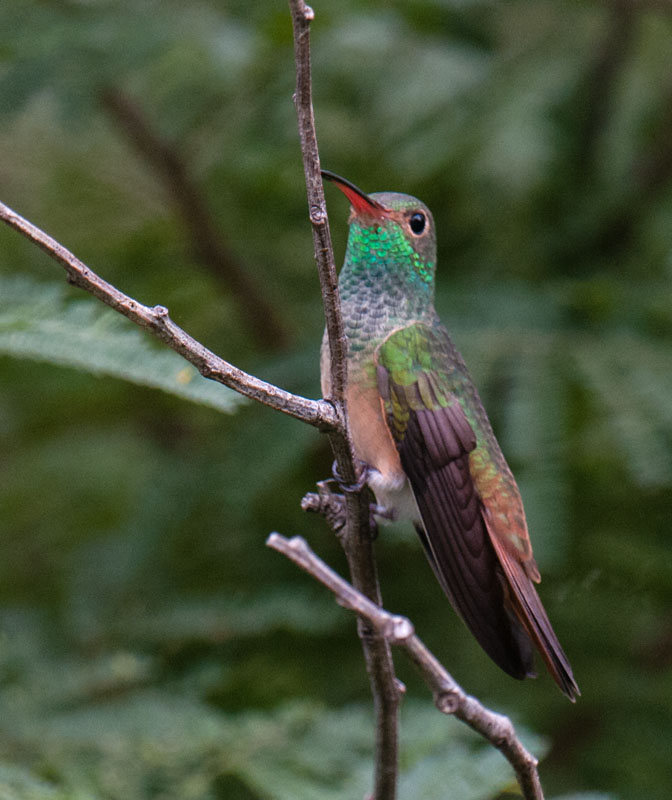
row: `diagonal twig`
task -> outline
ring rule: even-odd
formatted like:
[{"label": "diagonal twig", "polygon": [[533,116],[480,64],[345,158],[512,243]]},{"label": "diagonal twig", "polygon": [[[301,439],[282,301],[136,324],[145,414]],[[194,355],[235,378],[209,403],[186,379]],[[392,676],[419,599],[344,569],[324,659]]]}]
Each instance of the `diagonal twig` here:
[{"label": "diagonal twig", "polygon": [[191,240],[193,250],[200,261],[220,283],[232,293],[240,308],[243,319],[262,348],[280,348],[287,342],[287,332],[276,311],[259,286],[254,283],[249,273],[230,250],[217,227],[204,198],[189,173],[188,167],[176,147],[164,139],[151,126],[134,100],[117,87],[107,87],[100,93],[103,106],[146,162],[154,169],[178,213]]},{"label": "diagonal twig", "polygon": [[213,353],[183,330],[170,319],[167,308],[159,305],[152,307],[146,306],[125,294],[103,279],[62,245],[0,201],[0,220],[37,245],[64,268],[70,283],[91,293],[99,300],[140,326],[149,330],[196,367],[203,376],[221,383],[248,397],[325,431],[339,430],[340,422],[332,404],[324,400],[312,400],[295,395],[246,373]]},{"label": "diagonal twig", "polygon": [[609,14],[603,39],[595,47],[596,55],[585,77],[585,95],[582,112],[582,121],[579,127],[576,157],[576,164],[579,175],[592,176],[595,168],[595,159],[600,138],[603,134],[612,112],[619,78],[627,61],[638,30],[637,22],[641,8],[630,0],[609,0]]},{"label": "diagonal twig", "polygon": [[403,649],[416,666],[433,694],[436,706],[443,713],[455,716],[481,735],[502,753],[514,770],[525,800],[543,800],[543,793],[538,774],[537,761],[518,739],[513,725],[508,717],[491,711],[463,690],[418,637],[411,622],[406,617],[392,614],[364,596],[336,573],[312,551],[305,540],[299,536],[289,539],[273,532],[268,538],[266,544],[287,557],[329,589],[335,596],[339,604],[366,619],[388,642]]}]

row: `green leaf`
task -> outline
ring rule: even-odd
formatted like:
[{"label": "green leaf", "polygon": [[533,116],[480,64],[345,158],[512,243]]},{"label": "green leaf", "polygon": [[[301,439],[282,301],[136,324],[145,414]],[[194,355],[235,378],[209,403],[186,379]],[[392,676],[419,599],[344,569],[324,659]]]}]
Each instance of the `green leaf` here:
[{"label": "green leaf", "polygon": [[[402,706],[401,725],[401,773],[399,794],[401,798],[422,798],[426,800],[443,800],[449,796],[464,800],[483,800],[497,795],[515,783],[515,777],[511,767],[497,750],[475,733],[455,720],[440,714],[430,704],[410,701]],[[527,747],[540,758],[548,749],[544,740],[517,726],[517,732]]]},{"label": "green leaf", "polygon": [[156,346],[116,313],[91,300],[70,300],[61,286],[40,283],[26,278],[8,278],[0,276],[0,352],[16,358],[26,358],[70,367],[95,374],[116,377],[136,384],[159,389],[179,397],[227,413],[233,413],[245,401],[241,396],[221,385],[203,378],[194,367],[172,351]]},{"label": "green leaf", "polygon": [[617,796],[611,793],[593,792],[580,792],[571,794],[554,797],[553,800],[617,800]]},{"label": "green leaf", "polygon": [[21,767],[11,764],[0,764],[0,799],[5,800],[92,800],[99,796],[88,792],[64,790],[54,787],[48,782]]},{"label": "green leaf", "polygon": [[[63,800],[84,797],[92,788],[110,800],[155,796],[158,791],[165,800],[210,799],[220,796],[215,787],[233,781],[254,797],[270,800],[338,800],[347,797],[362,797],[371,791],[374,727],[371,705],[349,705],[336,709],[305,701],[286,702],[269,711],[248,710],[238,714],[224,713],[203,702],[187,687],[173,680],[169,693],[153,686],[160,667],[159,660],[140,657],[127,650],[111,651],[94,659],[72,659],[46,651],[41,636],[46,621],[33,615],[5,613],[0,619],[5,648],[0,658],[0,673],[5,680],[0,698],[0,752],[20,754],[20,762],[38,763],[54,788],[52,794],[27,791],[9,797]],[[400,798],[460,797],[466,800],[487,800],[513,783],[511,767],[493,747],[456,720],[439,713],[428,698],[424,701],[406,700],[401,713]],[[519,729],[527,746],[540,757],[547,746],[539,738]]]},{"label": "green leaf", "polygon": [[119,620],[117,629],[138,641],[174,644],[184,640],[222,642],[246,637],[261,636],[274,631],[288,631],[308,634],[323,635],[349,621],[349,617],[327,595],[310,591],[294,589],[291,594],[286,591],[273,591],[267,589],[263,596],[239,596],[215,602],[210,598],[190,600],[182,598],[178,603],[141,617]]},{"label": "green leaf", "polygon": [[658,487],[672,483],[672,457],[670,446],[672,435],[672,416],[669,410],[669,349],[636,336],[622,334],[602,338],[603,345],[600,349],[595,344],[575,348],[573,353],[576,366],[581,370],[584,384],[592,390],[599,406],[602,424],[609,432],[609,438],[624,455],[633,480],[644,487]]}]

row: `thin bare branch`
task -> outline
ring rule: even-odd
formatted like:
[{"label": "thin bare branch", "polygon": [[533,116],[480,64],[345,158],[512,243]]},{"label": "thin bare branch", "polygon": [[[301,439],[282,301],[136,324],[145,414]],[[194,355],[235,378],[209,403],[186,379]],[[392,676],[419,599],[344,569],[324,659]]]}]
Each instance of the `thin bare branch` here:
[{"label": "thin bare branch", "polygon": [[[321,285],[330,355],[330,396],[343,422],[344,436],[339,433],[330,434],[330,441],[342,480],[349,485],[356,483],[358,476],[348,431],[345,392],[347,373],[347,345],[341,313],[334,260],[321,176],[312,100],[310,41],[310,24],[314,17],[314,11],[301,0],[289,0],[293,26],[296,73],[295,102],[306,183],[310,218],[312,223],[314,248]],[[400,685],[396,678],[389,643],[361,616],[358,620],[358,630],[373,696],[376,721],[376,743],[374,800],[395,800],[398,769],[398,712],[401,695]],[[340,538],[348,562],[352,583],[363,594],[378,604],[382,603],[373,547],[369,506],[371,497],[368,489],[361,492],[347,492],[345,498],[345,529]]]},{"label": "thin bare branch", "polygon": [[313,230],[314,249],[325,306],[326,329],[332,356],[331,363],[331,399],[340,404],[344,402],[347,364],[346,360],[347,344],[340,309],[340,300],[337,288],[337,278],[322,182],[312,100],[311,58],[310,51],[310,24],[314,17],[314,11],[301,0],[290,0],[294,37],[294,50],[296,69],[296,88],[294,98],[297,114],[300,140],[303,159],[309,209]]},{"label": "thin bare branch", "polygon": [[514,770],[525,800],[543,800],[543,793],[538,774],[537,761],[518,739],[513,725],[508,717],[491,711],[463,690],[418,637],[411,622],[406,617],[392,614],[364,596],[336,573],[312,551],[305,540],[300,537],[287,538],[273,532],[267,539],[268,546],[283,554],[329,589],[335,596],[338,603],[366,620],[388,642],[403,649],[414,663],[433,694],[436,706],[443,713],[455,716],[481,735],[502,753]]},{"label": "thin bare branch", "polygon": [[101,92],[102,105],[124,133],[147,164],[152,167],[173,203],[191,240],[193,250],[197,258],[224,287],[231,292],[242,312],[241,319],[250,329],[258,343],[265,349],[282,347],[287,341],[287,332],[274,307],[267,299],[261,287],[254,283],[249,273],[228,247],[213,218],[201,191],[197,187],[180,152],[152,127],[136,102],[117,87],[108,87]]},{"label": "thin bare branch", "polygon": [[0,202],[0,219],[38,246],[65,269],[70,283],[89,292],[101,301],[140,326],[149,330],[196,367],[203,376],[223,384],[246,396],[325,431],[340,430],[339,419],[332,404],[324,400],[310,400],[288,392],[242,371],[214,354],[190,336],[169,318],[168,310],[162,306],[149,307],[126,295],[101,278],[73,254],[54,239],[5,205]]}]

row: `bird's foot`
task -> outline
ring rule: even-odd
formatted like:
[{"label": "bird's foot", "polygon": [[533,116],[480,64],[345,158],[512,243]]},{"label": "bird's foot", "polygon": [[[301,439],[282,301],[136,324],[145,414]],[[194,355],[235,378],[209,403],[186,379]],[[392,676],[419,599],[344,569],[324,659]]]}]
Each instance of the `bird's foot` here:
[{"label": "bird's foot", "polygon": [[317,482],[318,493],[308,493],[301,501],[302,510],[322,514],[334,532],[340,534],[345,525],[346,517],[345,497],[332,491],[329,485],[335,482],[333,478]]},{"label": "bird's foot", "polygon": [[[348,484],[342,480],[335,461],[332,468],[335,477],[317,482],[318,492],[308,494],[302,499],[301,506],[303,510],[318,513],[323,515],[334,532],[340,535],[345,527],[346,519],[346,494],[353,494],[359,492],[365,487],[369,473],[369,467],[362,462],[355,462],[358,476],[356,482]],[[394,514],[387,509],[375,503],[370,503],[369,508],[369,528],[372,540],[377,537],[379,518],[390,520],[394,518]],[[332,485],[336,486],[345,494],[339,494],[332,490]]]},{"label": "bird's foot", "polygon": [[361,491],[367,483],[369,470],[368,466],[361,461],[355,460],[354,464],[357,477],[355,483],[346,483],[338,471],[338,466],[335,460],[332,465],[332,473],[335,481],[341,490],[347,494],[357,493]]},{"label": "bird's foot", "polygon": [[393,511],[385,507],[372,502],[369,506],[369,525],[372,540],[377,539],[379,530],[379,520],[393,521],[396,517]]}]

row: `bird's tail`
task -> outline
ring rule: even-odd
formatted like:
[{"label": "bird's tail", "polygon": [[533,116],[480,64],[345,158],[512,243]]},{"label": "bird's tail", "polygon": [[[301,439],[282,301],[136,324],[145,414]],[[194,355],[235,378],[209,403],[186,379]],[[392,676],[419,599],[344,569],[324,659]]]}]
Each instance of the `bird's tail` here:
[{"label": "bird's tail", "polygon": [[494,535],[488,526],[491,541],[504,571],[507,583],[505,587],[506,602],[540,653],[551,675],[561,690],[573,703],[580,694],[579,688],[574,678],[571,666],[552,627],[541,601],[532,582],[526,573],[523,565],[512,557],[503,547],[498,537]]}]

